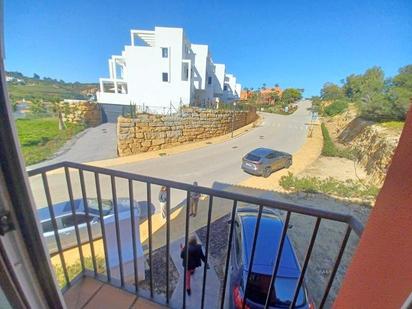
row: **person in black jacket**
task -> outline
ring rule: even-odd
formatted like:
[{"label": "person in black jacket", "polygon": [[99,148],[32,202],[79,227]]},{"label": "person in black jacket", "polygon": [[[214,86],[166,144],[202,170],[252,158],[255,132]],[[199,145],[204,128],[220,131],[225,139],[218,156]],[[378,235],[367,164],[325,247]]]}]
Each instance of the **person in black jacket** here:
[{"label": "person in black jacket", "polygon": [[[191,235],[188,244],[188,253],[187,270],[185,275],[186,279],[186,290],[189,296],[191,295],[191,289],[190,282],[191,276],[194,272],[196,268],[201,266],[201,261],[206,264],[206,261],[201,245],[197,243],[197,239],[195,235]],[[185,247],[181,244],[181,252],[182,264],[185,268],[186,258],[186,251]],[[206,266],[208,269],[207,265]]]}]

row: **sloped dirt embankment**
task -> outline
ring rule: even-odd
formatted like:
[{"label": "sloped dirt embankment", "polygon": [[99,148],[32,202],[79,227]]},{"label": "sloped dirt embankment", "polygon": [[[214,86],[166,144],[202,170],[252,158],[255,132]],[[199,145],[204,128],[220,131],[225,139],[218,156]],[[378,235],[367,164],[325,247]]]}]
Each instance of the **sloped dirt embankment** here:
[{"label": "sloped dirt embankment", "polygon": [[338,137],[338,141],[348,147],[355,150],[356,155],[359,162],[365,169],[369,179],[373,183],[378,185],[383,183],[386,173],[399,140],[399,135],[389,134],[385,129],[380,127],[372,122],[364,120],[360,118],[355,118],[346,125],[340,133]]}]

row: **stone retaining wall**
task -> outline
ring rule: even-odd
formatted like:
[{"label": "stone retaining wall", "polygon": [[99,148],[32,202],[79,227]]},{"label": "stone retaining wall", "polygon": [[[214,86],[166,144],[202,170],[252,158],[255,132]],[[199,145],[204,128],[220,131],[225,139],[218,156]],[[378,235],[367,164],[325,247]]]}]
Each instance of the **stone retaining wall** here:
[{"label": "stone retaining wall", "polygon": [[131,118],[119,117],[117,124],[117,136],[118,152],[119,156],[124,156],[149,151],[163,149],[187,143],[199,141],[229,133],[232,131],[232,115],[235,114],[234,123],[235,130],[257,120],[256,110],[231,112],[233,111],[209,110],[203,110],[191,108],[183,111],[182,115],[166,115],[138,114],[136,118]]},{"label": "stone retaining wall", "polygon": [[77,102],[73,101],[68,103],[64,102],[61,103],[63,112],[63,120],[69,123],[84,124],[87,126],[98,126],[101,122],[101,112],[99,104],[90,102],[79,101]]}]

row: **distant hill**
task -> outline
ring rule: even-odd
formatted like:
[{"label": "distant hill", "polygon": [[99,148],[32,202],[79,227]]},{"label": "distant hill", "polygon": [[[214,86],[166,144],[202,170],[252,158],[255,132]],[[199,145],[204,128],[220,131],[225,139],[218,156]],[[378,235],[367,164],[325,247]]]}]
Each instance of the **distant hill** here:
[{"label": "distant hill", "polygon": [[87,99],[94,95],[98,88],[98,83],[81,83],[77,82],[71,83],[47,77],[39,78],[41,77],[34,73],[33,77],[28,77],[19,72],[6,72],[6,78],[9,94],[12,101],[18,101],[23,99],[28,100],[39,99],[48,100],[57,98],[62,99]]}]

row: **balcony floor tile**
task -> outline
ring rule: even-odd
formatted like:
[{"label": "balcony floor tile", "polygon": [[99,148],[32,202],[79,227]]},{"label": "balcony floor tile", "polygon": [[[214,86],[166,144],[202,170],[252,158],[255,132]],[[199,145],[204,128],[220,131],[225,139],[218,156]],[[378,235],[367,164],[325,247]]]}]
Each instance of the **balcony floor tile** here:
[{"label": "balcony floor tile", "polygon": [[105,284],[93,297],[89,302],[84,308],[90,309],[94,308],[98,309],[109,308],[117,308],[115,309],[129,308],[134,302],[136,298],[134,295],[114,287]]},{"label": "balcony floor tile", "polygon": [[157,309],[168,308],[142,298],[138,298],[133,294],[89,277],[84,277],[65,292],[64,297],[68,309],[76,309],[85,308],[89,309],[93,308],[97,308],[101,309],[108,308],[124,309],[128,308],[151,309]]},{"label": "balcony floor tile", "polygon": [[67,306],[67,308],[82,308],[96,293],[104,284],[91,278],[86,277],[72,287],[64,294],[64,298]]}]

